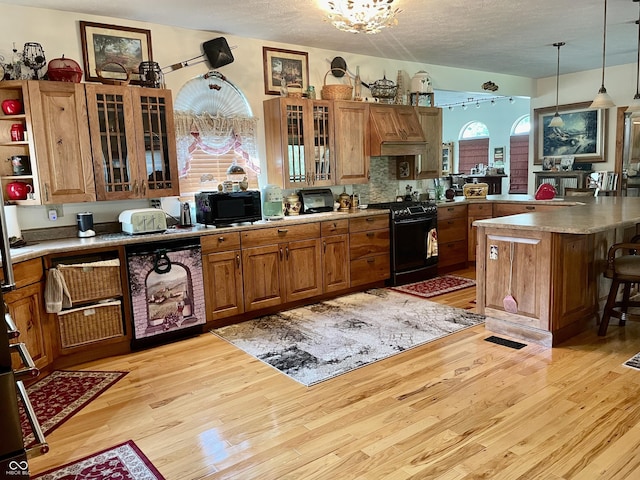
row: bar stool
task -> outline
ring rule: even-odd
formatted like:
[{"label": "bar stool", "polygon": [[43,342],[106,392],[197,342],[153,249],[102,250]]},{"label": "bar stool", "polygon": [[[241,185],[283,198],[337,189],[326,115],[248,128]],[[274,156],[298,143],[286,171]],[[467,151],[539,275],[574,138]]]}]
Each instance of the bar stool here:
[{"label": "bar stool", "polygon": [[[630,301],[631,284],[640,284],[640,235],[636,235],[628,242],[614,244],[609,249],[607,259],[607,268],[605,272],[605,276],[612,279],[612,283],[604,310],[598,333],[601,337],[605,335],[609,324],[610,318],[615,317],[619,319],[619,325],[624,326],[627,320],[640,320],[640,314],[628,313],[628,307],[640,307],[640,301]],[[624,286],[622,300],[617,301],[618,292],[620,285]],[[622,250],[622,255],[615,256],[618,250]]]}]

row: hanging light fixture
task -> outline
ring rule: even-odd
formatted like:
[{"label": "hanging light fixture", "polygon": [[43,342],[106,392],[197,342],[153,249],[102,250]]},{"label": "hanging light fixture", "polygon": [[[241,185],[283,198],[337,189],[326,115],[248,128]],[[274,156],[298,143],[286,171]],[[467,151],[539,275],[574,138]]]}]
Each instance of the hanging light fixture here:
[{"label": "hanging light fixture", "polygon": [[638,26],[638,41],[637,62],[636,93],[632,101],[625,112],[631,112],[635,116],[640,114],[640,4],[640,0],[633,0],[634,2],[639,3],[639,13],[638,20],[635,22]]},{"label": "hanging light fixture", "polygon": [[608,94],[604,84],[605,74],[605,67],[606,45],[606,31],[607,23],[606,25],[607,9],[607,0],[604,0],[604,24],[603,33],[602,76],[602,83],[597,95],[594,100],[590,106],[590,108],[598,108],[598,109],[614,107],[615,105],[609,94]]},{"label": "hanging light fixture", "polygon": [[363,33],[372,34],[379,33],[383,28],[395,26],[398,22],[395,16],[402,11],[393,7],[394,0],[329,0],[327,4],[329,11],[327,16],[330,22],[339,30],[351,33]]},{"label": "hanging light fixture", "polygon": [[556,111],[552,119],[549,124],[550,127],[562,127],[564,124],[564,122],[559,114],[558,110],[559,80],[559,74],[560,52],[560,48],[565,45],[565,42],[558,42],[553,44],[554,47],[557,47],[557,62],[556,85]]}]

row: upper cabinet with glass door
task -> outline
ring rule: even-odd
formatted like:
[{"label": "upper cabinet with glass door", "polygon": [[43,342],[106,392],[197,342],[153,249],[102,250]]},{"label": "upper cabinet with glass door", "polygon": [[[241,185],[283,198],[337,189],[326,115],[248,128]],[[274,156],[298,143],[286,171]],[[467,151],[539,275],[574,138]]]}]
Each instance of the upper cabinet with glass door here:
[{"label": "upper cabinet with glass door", "polygon": [[269,183],[281,186],[286,189],[335,185],[335,160],[333,126],[333,110],[331,101],[279,97],[264,101],[265,126],[267,157],[267,171]]},{"label": "upper cabinet with glass door", "polygon": [[174,196],[179,194],[179,190],[171,95],[169,90],[86,84],[86,88],[90,130],[92,143],[97,200],[114,200]]}]

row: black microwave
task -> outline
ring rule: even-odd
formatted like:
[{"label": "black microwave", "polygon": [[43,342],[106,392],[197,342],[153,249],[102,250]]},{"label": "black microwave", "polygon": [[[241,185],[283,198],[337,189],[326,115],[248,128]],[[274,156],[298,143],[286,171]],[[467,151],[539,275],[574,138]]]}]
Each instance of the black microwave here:
[{"label": "black microwave", "polygon": [[250,222],[262,220],[260,191],[251,191],[229,192],[228,193],[208,191],[196,193],[195,197],[196,213],[196,222],[200,224],[218,226],[228,225],[233,223]]}]

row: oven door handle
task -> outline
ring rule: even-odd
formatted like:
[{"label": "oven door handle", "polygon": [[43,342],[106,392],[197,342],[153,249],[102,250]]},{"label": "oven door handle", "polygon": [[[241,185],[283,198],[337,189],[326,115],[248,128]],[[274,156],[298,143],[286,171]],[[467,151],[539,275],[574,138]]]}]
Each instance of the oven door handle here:
[{"label": "oven door handle", "polygon": [[25,386],[21,380],[16,381],[17,392],[23,404],[25,410],[26,416],[36,440],[36,444],[26,450],[27,458],[33,458],[45,454],[49,451],[49,446],[46,440],[43,432],[30,401]]},{"label": "oven door handle", "polygon": [[411,224],[424,223],[428,223],[433,220],[434,222],[436,219],[436,217],[432,217],[430,216],[428,217],[424,217],[409,219],[396,220],[394,221],[395,225],[404,225]]}]

